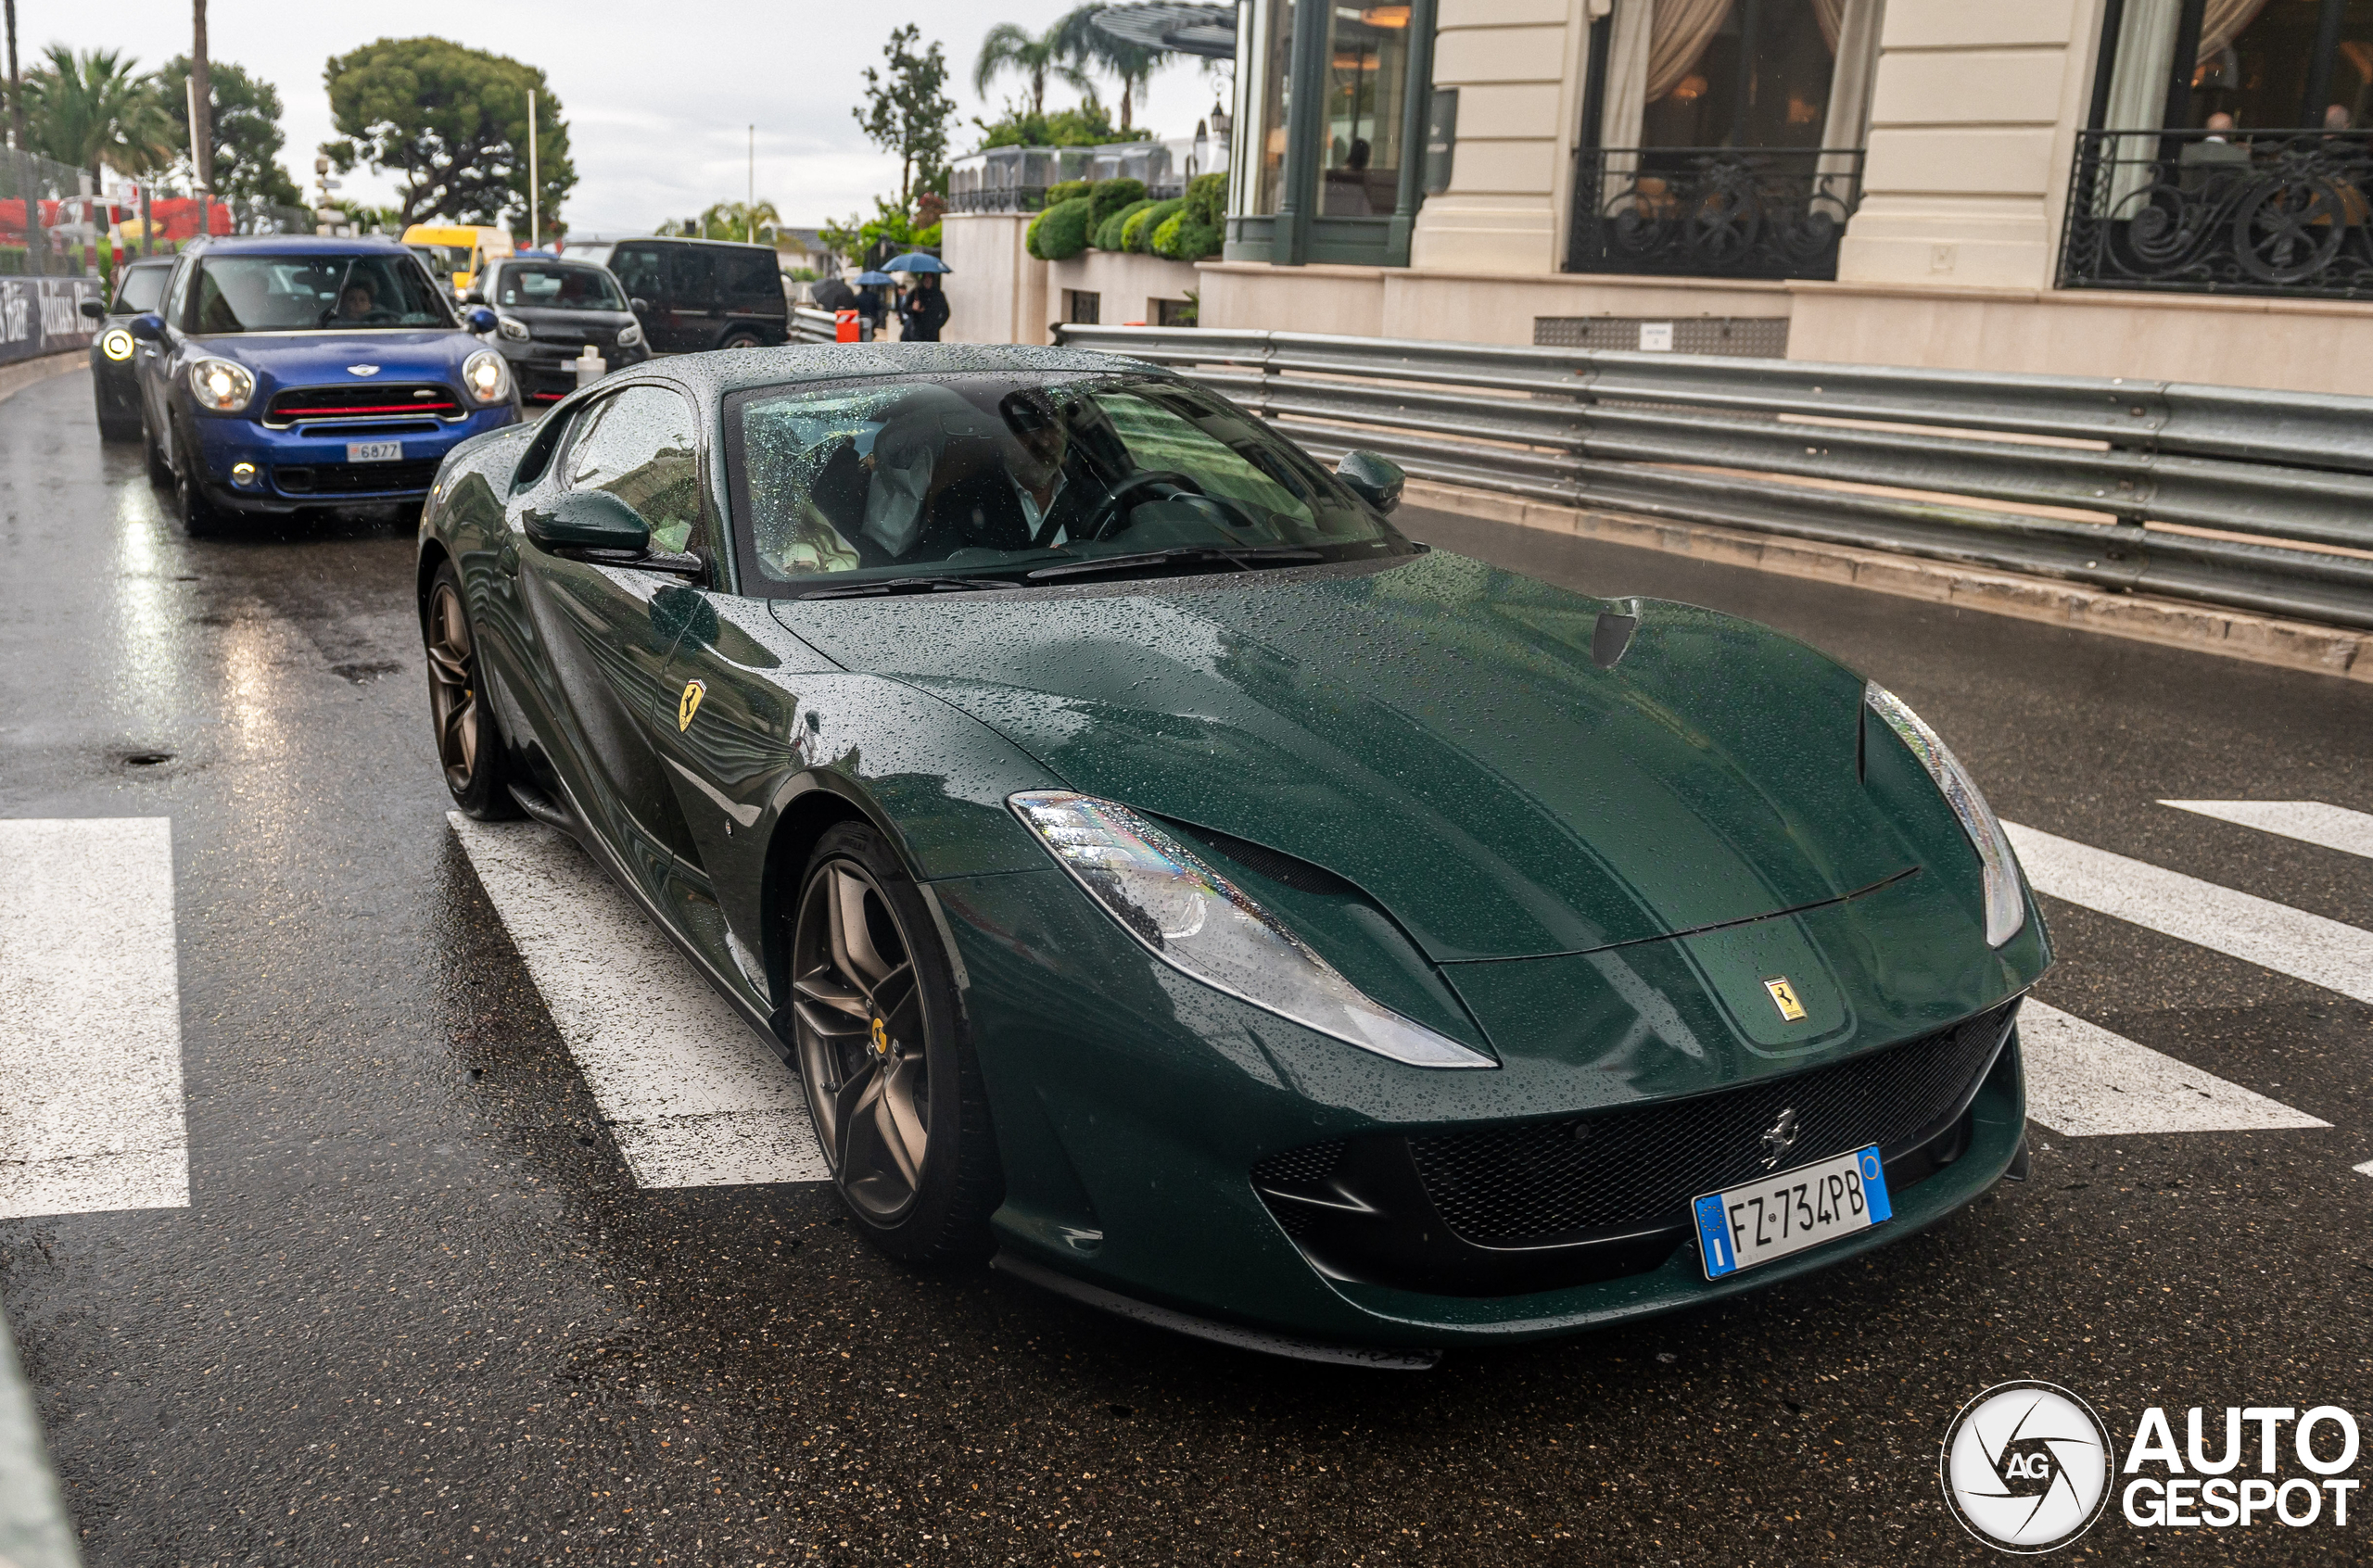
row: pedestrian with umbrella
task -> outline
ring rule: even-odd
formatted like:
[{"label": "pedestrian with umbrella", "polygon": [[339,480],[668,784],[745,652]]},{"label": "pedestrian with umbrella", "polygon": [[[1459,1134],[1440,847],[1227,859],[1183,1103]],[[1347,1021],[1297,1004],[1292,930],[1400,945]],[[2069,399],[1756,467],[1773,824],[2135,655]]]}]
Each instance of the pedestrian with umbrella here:
[{"label": "pedestrian with umbrella", "polygon": [[868,270],[857,274],[854,280],[857,287],[857,309],[867,325],[866,339],[870,340],[879,335],[887,309],[881,290],[885,286],[895,287],[895,279],[886,272],[877,270]]},{"label": "pedestrian with umbrella", "polygon": [[902,339],[906,341],[937,342],[951,312],[946,298],[938,278],[951,270],[938,258],[923,252],[911,252],[887,261],[883,270],[892,273],[906,272],[914,278],[913,285],[901,296],[897,308],[902,322]]}]

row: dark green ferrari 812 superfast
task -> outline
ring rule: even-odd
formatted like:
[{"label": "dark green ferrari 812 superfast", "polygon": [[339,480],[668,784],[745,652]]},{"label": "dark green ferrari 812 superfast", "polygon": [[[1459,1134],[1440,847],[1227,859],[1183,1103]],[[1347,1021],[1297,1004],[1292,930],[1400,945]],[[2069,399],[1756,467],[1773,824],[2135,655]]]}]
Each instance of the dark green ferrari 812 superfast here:
[{"label": "dark green ferrari 812 superfast", "polygon": [[1900,700],[1809,647],[1751,623],[1673,601],[1582,597],[1408,540],[1390,525],[1401,471],[1356,451],[1331,470],[1213,392],[1141,362],[1061,350],[875,344],[665,359],[578,391],[539,424],[474,439],[446,462],[421,525],[418,588],[439,756],[460,809],[481,818],[526,813],[573,834],[775,1046],[799,1080],[842,1199],[870,1238],[902,1259],[982,1259],[1110,1310],[1261,1349],[1384,1365],[1421,1365],[1445,1346],[1553,1334],[1701,1302],[1852,1258],[1950,1214],[2026,1164],[2017,1002],[2049,963],[2049,943],[2003,830],[1948,749]]}]

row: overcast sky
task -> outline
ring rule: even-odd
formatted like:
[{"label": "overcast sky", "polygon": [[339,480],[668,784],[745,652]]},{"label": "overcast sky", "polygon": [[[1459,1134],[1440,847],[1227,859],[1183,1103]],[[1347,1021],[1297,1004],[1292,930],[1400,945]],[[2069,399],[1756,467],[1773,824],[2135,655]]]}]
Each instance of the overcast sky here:
[{"label": "overcast sky", "polygon": [[[797,226],[870,210],[873,195],[895,192],[897,165],[865,140],[850,112],[891,29],[910,20],[945,45],[959,110],[956,151],[976,144],[972,116],[993,117],[1006,95],[1022,93],[1018,79],[993,85],[985,103],[971,88],[980,40],[996,21],[1010,20],[1037,31],[1076,0],[893,0],[885,5],[671,0],[631,6],[610,0],[423,0],[349,14],[336,6],[291,6],[283,0],[212,0],[209,9],[211,57],[235,62],[275,84],[286,105],[284,163],[310,192],[314,147],[333,135],[323,75],[325,59],[383,36],[433,34],[541,67],[566,111],[578,181],[564,214],[577,234],[648,232],[656,222],[744,195],[747,126],[755,123],[756,191]],[[184,0],[17,0],[19,49],[27,63],[49,43],[125,49],[151,69],[190,46],[191,7]],[[1188,135],[1221,89],[1189,59],[1158,72],[1136,120],[1160,135]],[[393,183],[359,170],[340,194],[380,204],[392,199]],[[1050,86],[1049,107],[1075,102],[1072,90]],[[1103,95],[1117,114],[1117,93],[1107,83]]]}]

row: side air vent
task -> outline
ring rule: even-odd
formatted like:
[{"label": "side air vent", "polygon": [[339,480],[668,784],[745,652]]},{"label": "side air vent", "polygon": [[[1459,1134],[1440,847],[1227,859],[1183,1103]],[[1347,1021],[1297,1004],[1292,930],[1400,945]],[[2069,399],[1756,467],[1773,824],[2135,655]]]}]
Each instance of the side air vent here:
[{"label": "side air vent", "polygon": [[1594,626],[1592,641],[1592,658],[1601,668],[1612,668],[1620,661],[1639,624],[1636,616],[1607,612],[1600,613]]}]

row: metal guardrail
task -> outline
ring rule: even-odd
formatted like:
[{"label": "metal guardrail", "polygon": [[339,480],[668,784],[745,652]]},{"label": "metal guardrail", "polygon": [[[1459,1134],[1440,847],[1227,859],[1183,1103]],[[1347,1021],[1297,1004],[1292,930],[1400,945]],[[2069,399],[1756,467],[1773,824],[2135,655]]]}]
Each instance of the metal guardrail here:
[{"label": "metal guardrail", "polygon": [[[1407,341],[1251,331],[1062,325],[1060,341],[1170,366],[1235,398],[1324,458],[1360,447],[1394,458],[1414,476],[1567,504],[1725,525],[2049,576],[2327,624],[2373,628],[2373,398],[2137,381],[1827,364],[1721,357]],[[2024,507],[2107,514],[2093,522]]]},{"label": "metal guardrail", "polygon": [[837,330],[836,317],[832,313],[809,306],[797,306],[793,308],[787,327],[788,340],[792,343],[831,343],[836,341]]}]

